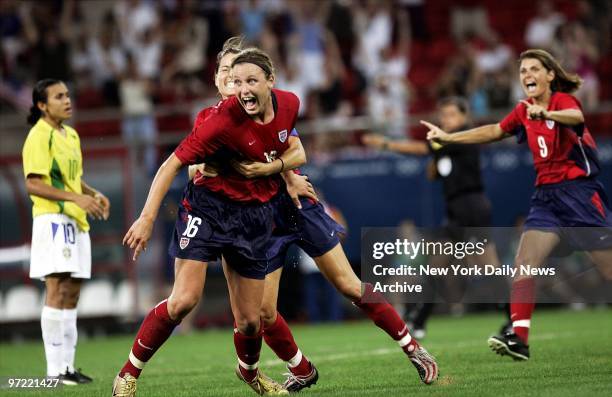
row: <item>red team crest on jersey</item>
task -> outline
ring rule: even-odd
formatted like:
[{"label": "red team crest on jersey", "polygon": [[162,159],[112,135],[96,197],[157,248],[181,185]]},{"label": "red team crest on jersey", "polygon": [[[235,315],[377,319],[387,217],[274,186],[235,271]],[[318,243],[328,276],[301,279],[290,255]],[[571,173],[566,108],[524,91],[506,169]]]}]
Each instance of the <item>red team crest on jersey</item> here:
[{"label": "red team crest on jersey", "polygon": [[181,249],[185,249],[188,245],[190,241],[190,238],[182,237],[181,238],[179,244],[179,245]]},{"label": "red team crest on jersey", "polygon": [[278,136],[281,143],[284,143],[287,139],[288,133],[286,129],[283,130],[278,132]]}]

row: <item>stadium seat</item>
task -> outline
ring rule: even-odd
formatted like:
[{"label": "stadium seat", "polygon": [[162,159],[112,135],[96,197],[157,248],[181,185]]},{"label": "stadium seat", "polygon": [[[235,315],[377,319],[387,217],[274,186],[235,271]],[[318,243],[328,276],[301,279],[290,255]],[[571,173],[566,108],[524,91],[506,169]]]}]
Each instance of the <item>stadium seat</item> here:
[{"label": "stadium seat", "polygon": [[23,321],[39,319],[42,308],[39,291],[36,287],[29,285],[18,286],[9,290],[6,295],[4,315],[3,321],[9,322],[12,321]]},{"label": "stadium seat", "polygon": [[113,297],[113,286],[110,281],[103,280],[86,283],[82,288],[78,306],[79,312],[79,316],[84,317],[92,317],[109,315],[114,314]]}]

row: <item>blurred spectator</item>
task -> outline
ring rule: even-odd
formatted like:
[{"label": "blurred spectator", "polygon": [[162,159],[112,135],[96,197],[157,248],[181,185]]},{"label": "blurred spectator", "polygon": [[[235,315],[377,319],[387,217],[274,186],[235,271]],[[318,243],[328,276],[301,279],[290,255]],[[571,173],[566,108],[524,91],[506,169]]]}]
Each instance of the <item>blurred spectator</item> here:
[{"label": "blurred spectator", "polygon": [[399,40],[395,46],[390,46],[381,50],[381,58],[379,67],[368,91],[368,106],[369,114],[377,124],[384,125],[385,129],[384,133],[388,135],[402,138],[406,136],[408,121],[408,103],[410,87],[408,79],[408,52],[410,36],[407,12],[399,11],[397,22]]},{"label": "blurred spectator", "polygon": [[14,0],[0,1],[0,37],[3,54],[2,60],[11,71],[15,68],[18,55],[25,50],[26,44],[22,38],[22,33],[23,29],[22,22],[19,16],[18,9],[19,4]]},{"label": "blurred spectator", "polygon": [[103,19],[102,27],[99,34],[91,38],[89,42],[88,49],[91,64],[92,76],[96,86],[102,88],[105,100],[107,104],[115,106],[119,104],[118,83],[119,76],[123,73],[126,67],[126,62],[125,55],[118,41],[118,29],[112,13],[107,13]]},{"label": "blurred spectator", "polygon": [[464,39],[458,42],[458,50],[456,54],[449,58],[441,74],[434,89],[436,97],[456,96],[468,97],[473,90],[477,77],[478,72],[475,63],[475,50],[470,41]]},{"label": "blurred spectator", "polygon": [[562,47],[565,52],[564,57],[566,66],[571,70],[575,72],[583,79],[583,83],[576,95],[586,109],[594,109],[599,103],[599,80],[596,71],[596,67],[599,57],[599,53],[593,31],[588,29],[579,23],[571,23],[567,29],[567,33],[563,37]]},{"label": "blurred spectator", "polygon": [[35,80],[50,78],[58,79],[68,83],[72,82],[72,72],[69,60],[69,42],[72,32],[73,22],[72,18],[75,2],[67,0],[63,5],[59,19],[54,16],[53,3],[36,4],[24,3],[20,9],[20,14],[27,40],[32,47],[34,56],[34,72]]},{"label": "blurred spectator", "polygon": [[127,50],[134,51],[139,47],[141,39],[146,31],[155,30],[158,26],[159,20],[157,12],[151,2],[140,0],[118,0],[115,5],[114,10],[115,17],[121,33],[122,46]]},{"label": "blurred spectator", "polygon": [[551,1],[549,0],[544,0],[536,3],[536,15],[528,22],[525,33],[525,42],[528,48],[537,48],[550,49],[552,45],[556,31],[565,21],[563,14],[556,12]]},{"label": "blurred spectator", "polygon": [[352,64],[356,38],[354,31],[353,14],[350,1],[344,0],[334,0],[328,7],[325,25],[329,31],[333,34],[341,52],[341,57],[344,64],[348,65]]},{"label": "blurred spectator", "polygon": [[144,76],[139,74],[136,59],[128,53],[126,71],[120,80],[119,89],[123,119],[122,124],[122,133],[124,141],[132,148],[136,150],[136,159],[135,164],[144,164],[146,171],[152,174],[157,168],[157,152],[156,145],[157,131],[152,98],[151,99],[152,83]]},{"label": "blurred spectator", "polygon": [[247,0],[241,2],[240,12],[240,17],[242,29],[241,29],[248,43],[249,42],[254,42],[258,41],[266,19],[266,10],[261,0]]},{"label": "blurred spectator", "polygon": [[172,80],[177,77],[183,80],[188,87],[193,87],[194,90],[201,88],[201,82],[204,77],[204,71],[207,61],[205,54],[205,49],[208,44],[208,24],[206,20],[198,16],[196,16],[194,10],[186,8],[174,24],[176,28],[171,37],[167,37],[165,44],[171,50],[170,61],[164,68],[161,76],[164,83]]},{"label": "blurred spectator", "polygon": [[453,5],[451,9],[451,33],[456,40],[461,40],[471,35],[475,34],[481,36],[486,34],[491,30],[489,26],[487,11],[482,5],[475,5],[471,4],[467,5]]},{"label": "blurred spectator", "polygon": [[481,36],[484,45],[482,48],[477,50],[475,56],[476,57],[475,62],[478,71],[485,74],[498,72],[506,69],[509,63],[513,58],[513,53],[510,47],[501,41],[499,36],[496,32],[490,31]]},{"label": "blurred spectator", "polygon": [[159,31],[152,29],[147,29],[142,33],[142,37],[139,46],[133,51],[134,57],[138,60],[137,65],[139,74],[144,77],[151,79],[156,79],[160,77],[161,73],[162,40]]},{"label": "blurred spectator", "polygon": [[389,1],[366,0],[364,10],[358,9],[355,16],[356,20],[356,31],[359,32],[359,38],[358,57],[356,61],[359,67],[365,74],[367,78],[374,78],[380,66],[382,51],[390,45],[392,40],[392,30],[391,5]]},{"label": "blurred spectator", "polygon": [[290,39],[292,43],[289,55],[299,61],[300,65],[299,71],[301,74],[300,78],[306,85],[307,89],[318,89],[325,83],[324,78],[325,72],[324,67],[326,37],[328,34],[321,22],[321,8],[318,2],[304,2],[306,3],[293,4],[292,13],[295,16],[296,28]]}]

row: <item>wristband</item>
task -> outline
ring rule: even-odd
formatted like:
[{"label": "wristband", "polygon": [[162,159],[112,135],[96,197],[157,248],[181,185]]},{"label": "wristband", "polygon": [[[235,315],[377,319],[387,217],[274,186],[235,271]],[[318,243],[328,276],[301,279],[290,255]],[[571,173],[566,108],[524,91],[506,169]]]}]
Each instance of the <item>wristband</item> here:
[{"label": "wristband", "polygon": [[285,165],[283,160],[281,160],[283,159],[279,157],[278,160],[280,160],[281,164],[281,167],[279,173],[282,173],[284,169]]}]

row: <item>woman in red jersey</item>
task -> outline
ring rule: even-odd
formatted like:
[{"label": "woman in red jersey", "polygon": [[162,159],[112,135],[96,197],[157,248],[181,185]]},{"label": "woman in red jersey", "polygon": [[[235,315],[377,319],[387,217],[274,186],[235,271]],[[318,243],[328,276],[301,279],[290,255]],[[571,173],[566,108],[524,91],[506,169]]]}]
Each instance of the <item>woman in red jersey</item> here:
[{"label": "woman in red jersey", "polygon": [[[430,129],[427,139],[443,144],[455,143],[470,144],[494,142],[515,134],[520,142],[526,140],[532,153],[537,176],[536,188],[515,259],[515,267],[526,266],[541,267],[561,242],[565,249],[585,251],[607,279],[612,279],[612,215],[604,188],[597,178],[600,169],[594,141],[586,126],[580,102],[571,94],[581,86],[581,77],[565,71],[554,57],[547,52],[539,49],[530,49],[520,55],[519,79],[527,98],[519,103],[500,123],[487,125],[470,130],[449,134],[427,121],[421,122]],[[535,281],[532,276],[518,275],[513,282],[511,297],[511,316],[513,323],[513,332],[491,337],[488,341],[490,347],[499,354],[508,355],[517,360],[527,360],[529,356],[528,336],[532,314],[535,304]]]},{"label": "woman in red jersey", "polygon": [[[261,374],[257,368],[262,337],[260,314],[266,268],[266,243],[272,231],[271,201],[277,193],[280,185],[279,178],[260,178],[252,181],[228,169],[217,176],[188,184],[182,202],[170,251],[175,257],[175,280],[172,293],[168,299],[161,302],[147,315],[138,333],[128,360],[116,378],[113,387],[113,395],[135,396],[136,379],[146,363],[169,336],[176,325],[197,303],[201,296],[208,262],[224,256],[234,276],[227,280],[232,292],[231,300],[236,322],[234,339],[239,361],[237,375],[259,394],[277,395],[288,394],[284,388]],[[235,157],[267,163],[265,172],[289,170],[303,164],[304,158],[289,150],[288,131],[292,131],[296,120],[299,101],[292,93],[273,89],[274,78],[272,64],[267,54],[255,49],[249,49],[241,53],[242,61],[232,67],[234,85],[246,85],[240,97],[232,97],[200,113],[190,134],[160,168],[153,182],[143,212],[124,237],[124,242],[134,250],[134,260],[146,248],[159,207],[172,181],[183,165],[196,163],[210,159],[226,165]],[[230,65],[238,56],[233,51],[222,51],[219,58],[220,68],[216,77],[216,84],[220,91],[227,89],[227,81]]]}]

